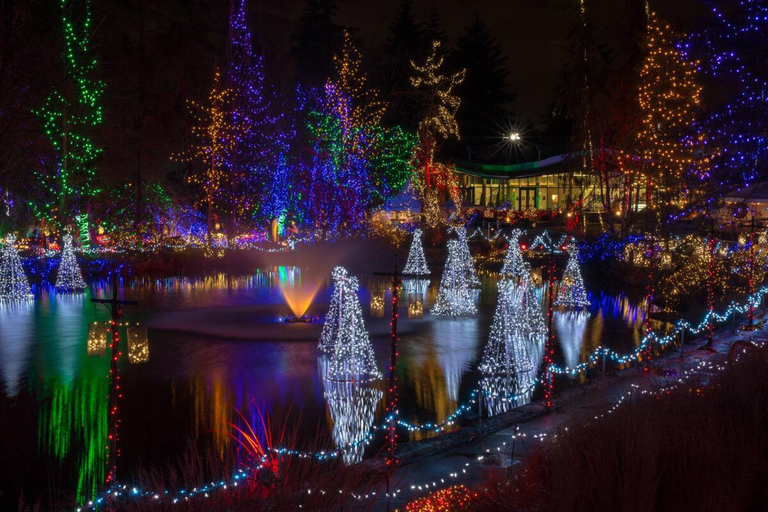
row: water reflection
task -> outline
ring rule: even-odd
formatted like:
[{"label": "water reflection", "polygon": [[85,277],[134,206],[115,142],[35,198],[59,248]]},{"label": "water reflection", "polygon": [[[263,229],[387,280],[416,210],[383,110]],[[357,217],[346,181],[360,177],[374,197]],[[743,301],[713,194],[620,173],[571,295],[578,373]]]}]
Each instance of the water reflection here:
[{"label": "water reflection", "polygon": [[508,375],[484,376],[480,381],[480,388],[482,393],[483,413],[489,417],[504,413],[521,406],[530,403],[533,392],[533,385],[535,381],[535,373],[532,371],[518,372]]},{"label": "water reflection", "polygon": [[[346,465],[356,464],[362,461],[366,444],[366,435],[370,430],[374,421],[376,409],[383,396],[382,390],[370,383],[331,380],[323,377],[324,396],[330,414],[331,424],[331,434],[337,449],[344,449],[342,459]],[[318,367],[321,375],[326,375],[327,363],[324,356],[318,359]]]},{"label": "water reflection", "polygon": [[33,325],[33,311],[35,307],[35,303],[31,301],[20,301],[16,302],[0,302],[0,375],[2,375],[6,396],[15,397],[19,392],[21,378],[24,372],[32,343],[31,336]]},{"label": "water reflection", "polygon": [[553,315],[556,332],[556,337],[562,348],[566,366],[573,367],[578,364],[582,346],[584,343],[584,336],[588,320],[590,316],[586,311],[555,311]]}]

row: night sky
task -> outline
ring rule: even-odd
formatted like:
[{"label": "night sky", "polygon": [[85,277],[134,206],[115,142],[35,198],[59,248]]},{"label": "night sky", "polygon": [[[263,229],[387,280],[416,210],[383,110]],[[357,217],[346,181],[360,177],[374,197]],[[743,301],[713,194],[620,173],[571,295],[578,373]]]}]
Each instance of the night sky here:
[{"label": "night sky", "polygon": [[[426,21],[433,5],[437,5],[446,29],[454,43],[476,11],[490,28],[502,46],[509,62],[512,90],[518,95],[512,110],[522,117],[533,117],[539,115],[553,99],[566,47],[566,37],[573,5],[579,0],[443,0],[439,2],[432,0],[414,0],[414,9],[419,21]],[[399,0],[347,0],[341,4],[338,19],[339,23],[361,28],[359,35],[371,44],[386,37],[390,21],[397,13]],[[650,6],[679,31],[693,30],[709,19],[709,10],[702,0],[650,0]],[[619,3],[615,0],[587,0],[587,12],[590,19],[600,31],[599,37],[609,44],[618,36]]]}]

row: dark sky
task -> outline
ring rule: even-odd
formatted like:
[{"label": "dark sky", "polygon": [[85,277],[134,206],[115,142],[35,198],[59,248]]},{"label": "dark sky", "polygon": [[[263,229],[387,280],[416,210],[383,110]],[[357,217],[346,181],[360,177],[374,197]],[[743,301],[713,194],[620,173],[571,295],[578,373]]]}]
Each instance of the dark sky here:
[{"label": "dark sky", "polygon": [[[441,0],[414,0],[414,6],[418,21],[427,21],[432,5],[436,5],[453,44],[477,11],[500,42],[510,65],[512,87],[517,96],[514,108],[517,114],[526,117],[535,116],[544,111],[553,98],[566,47],[565,40],[573,8],[579,0]],[[399,0],[347,0],[340,3],[338,23],[359,27],[359,35],[372,45],[386,37],[390,21],[394,18],[399,6]],[[675,30],[693,30],[708,17],[708,8],[703,0],[650,0],[650,7],[670,23]],[[619,16],[619,0],[586,0],[587,15],[600,32],[599,37],[609,43],[617,37]]]}]

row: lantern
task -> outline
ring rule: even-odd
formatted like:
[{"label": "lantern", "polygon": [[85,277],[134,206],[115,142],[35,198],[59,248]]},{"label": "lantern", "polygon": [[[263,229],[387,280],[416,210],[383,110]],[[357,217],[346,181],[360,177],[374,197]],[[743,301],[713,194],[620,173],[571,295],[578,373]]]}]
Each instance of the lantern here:
[{"label": "lantern", "polygon": [[419,319],[423,318],[423,312],[424,308],[423,303],[423,293],[410,293],[408,297],[408,318],[415,319]]},{"label": "lantern", "polygon": [[380,318],[384,317],[385,303],[384,299],[385,295],[384,290],[380,290],[378,286],[371,293],[370,314],[372,318]]},{"label": "lantern", "polygon": [[538,268],[532,268],[530,272],[530,281],[533,286],[537,287],[541,286],[543,282],[542,277],[542,272],[540,267]]},{"label": "lantern", "polygon": [[130,363],[141,363],[149,361],[149,348],[147,330],[146,326],[140,326],[135,326],[127,327],[127,336],[128,358]]},{"label": "lantern", "polygon": [[106,322],[95,322],[88,325],[87,354],[90,356],[104,356],[106,352],[108,330]]}]

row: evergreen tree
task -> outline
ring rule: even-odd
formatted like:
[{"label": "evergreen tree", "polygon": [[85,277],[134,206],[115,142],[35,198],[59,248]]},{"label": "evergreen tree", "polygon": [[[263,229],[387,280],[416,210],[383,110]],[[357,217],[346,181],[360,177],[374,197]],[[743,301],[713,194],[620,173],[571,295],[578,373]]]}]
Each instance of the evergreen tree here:
[{"label": "evergreen tree", "polygon": [[457,89],[464,103],[457,117],[462,130],[464,145],[472,149],[473,154],[487,152],[488,147],[497,144],[499,136],[498,131],[499,117],[515,97],[509,91],[509,70],[500,45],[477,13],[459,38],[454,58],[457,67],[466,69],[466,79]]},{"label": "evergreen tree", "polygon": [[433,3],[431,6],[429,18],[424,28],[424,32],[425,46],[424,51],[428,51],[430,42],[437,41],[440,43],[442,48],[446,48],[448,43],[448,36],[441,19],[437,5]]},{"label": "evergreen tree", "polygon": [[99,103],[105,86],[96,76],[96,60],[90,51],[91,27],[90,1],[86,0],[61,0],[61,19],[64,36],[64,49],[62,53],[63,79],[61,85],[49,95],[44,105],[35,112],[43,122],[44,131],[53,148],[54,155],[53,164],[36,172],[42,187],[40,196],[44,198],[41,203],[30,203],[39,218],[57,221],[61,228],[74,220],[74,215],[86,206],[86,201],[101,191],[95,181],[96,173],[96,162],[101,152],[93,137],[94,129],[102,123],[102,108]]},{"label": "evergreen tree", "polygon": [[431,311],[433,315],[444,316],[462,316],[474,314],[477,312],[467,278],[466,268],[461,261],[461,252],[460,241],[451,239],[448,243],[448,256],[446,260],[445,267],[435,304]]},{"label": "evergreen tree", "polygon": [[56,288],[69,291],[81,290],[86,288],[87,286],[83,278],[75,256],[72,244],[72,235],[68,233],[63,236],[63,246],[61,254],[61,259],[56,284]]},{"label": "evergreen tree", "polygon": [[31,298],[31,289],[26,275],[23,269],[19,255],[15,246],[16,238],[13,234],[8,234],[5,240],[5,246],[2,251],[2,257],[0,260],[0,300],[21,300]]},{"label": "evergreen tree", "polygon": [[337,0],[306,0],[306,4],[300,19],[298,34],[294,37],[292,51],[297,58],[299,79],[301,83],[311,87],[320,87],[333,71],[332,58],[342,29],[333,21],[338,9]]},{"label": "evergreen tree", "polygon": [[[230,228],[234,234],[238,217],[252,216],[258,206],[271,202],[273,198],[264,192],[271,189],[276,178],[273,174],[275,168],[281,165],[281,172],[286,170],[285,153],[293,130],[285,130],[285,115],[276,112],[274,95],[265,78],[262,57],[253,49],[252,36],[247,23],[246,0],[240,0],[239,5],[235,4],[230,16],[227,57],[226,84],[232,92],[232,104],[233,114],[247,129],[236,141],[227,163],[227,178],[225,186],[219,188],[219,193],[230,210]],[[288,189],[290,185],[284,174],[278,186]],[[260,218],[262,226],[272,221],[274,217]]]},{"label": "evergreen tree", "polygon": [[416,99],[409,93],[411,68],[410,63],[413,59],[421,58],[425,48],[423,31],[421,25],[416,22],[413,13],[413,0],[401,0],[399,10],[389,27],[389,33],[385,46],[386,54],[391,62],[387,71],[387,87],[393,102],[390,117],[394,122],[411,130],[415,130],[417,123],[416,110]]}]

